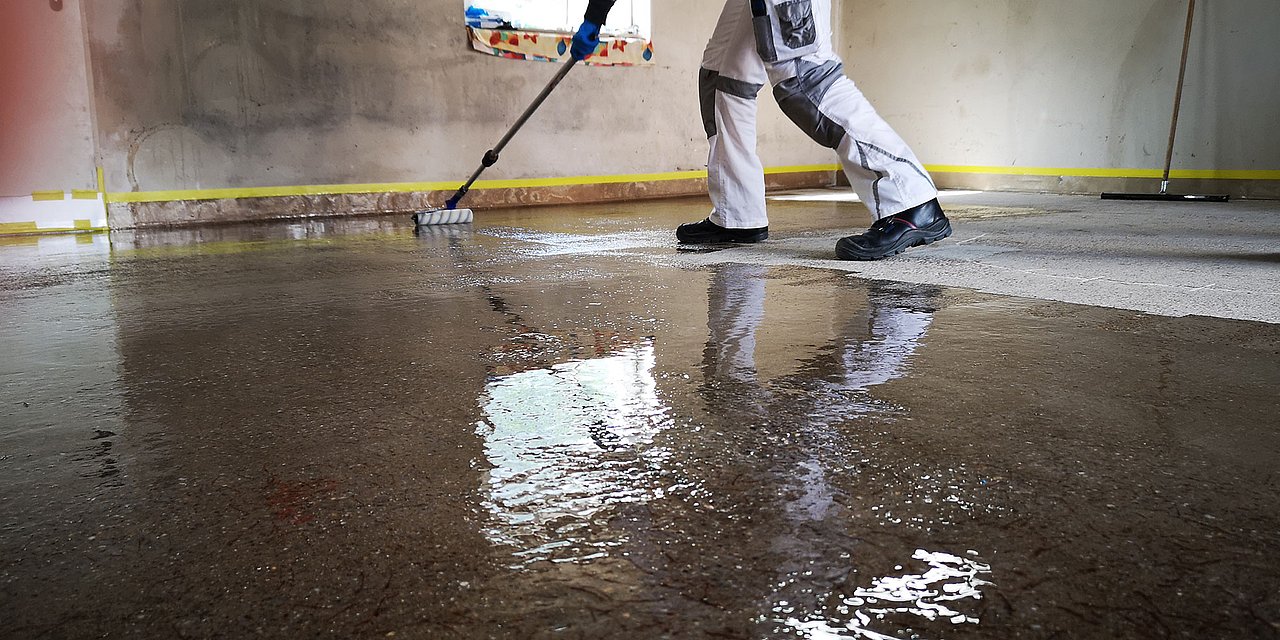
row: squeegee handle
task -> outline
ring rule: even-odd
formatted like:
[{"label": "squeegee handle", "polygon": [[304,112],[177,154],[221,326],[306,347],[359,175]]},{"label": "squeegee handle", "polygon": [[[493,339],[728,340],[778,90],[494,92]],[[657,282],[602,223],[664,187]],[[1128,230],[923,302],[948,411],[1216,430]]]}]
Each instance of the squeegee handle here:
[{"label": "squeegee handle", "polygon": [[1190,48],[1195,12],[1195,0],[1188,0],[1188,12],[1174,103],[1161,189],[1161,193],[1166,193],[1170,179],[1172,163],[1184,88],[1184,84]]},{"label": "squeegee handle", "polygon": [[514,136],[538,109],[578,61],[570,58],[544,88],[533,102],[507,132],[495,147],[486,152],[481,164],[454,196],[447,201],[447,208],[454,209],[485,169],[496,163],[501,152]]}]

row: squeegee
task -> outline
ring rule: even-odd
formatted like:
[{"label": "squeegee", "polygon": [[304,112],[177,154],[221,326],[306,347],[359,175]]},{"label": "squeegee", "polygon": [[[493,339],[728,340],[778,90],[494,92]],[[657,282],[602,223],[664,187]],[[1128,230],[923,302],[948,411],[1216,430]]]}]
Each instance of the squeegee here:
[{"label": "squeegee", "polygon": [[495,147],[485,153],[481,164],[460,189],[446,201],[445,206],[427,210],[415,212],[412,217],[416,226],[468,223],[473,222],[473,213],[471,209],[457,207],[459,203],[482,173],[498,161],[500,153],[519,130],[525,124],[568,73],[576,63],[576,59],[571,58],[561,68]]}]

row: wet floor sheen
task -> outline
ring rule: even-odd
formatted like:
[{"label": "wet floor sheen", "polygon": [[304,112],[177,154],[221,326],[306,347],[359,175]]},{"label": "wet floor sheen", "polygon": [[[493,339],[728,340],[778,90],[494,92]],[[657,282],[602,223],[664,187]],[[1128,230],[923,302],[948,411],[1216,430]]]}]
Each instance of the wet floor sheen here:
[{"label": "wet floor sheen", "polygon": [[0,631],[3,637],[631,637],[808,638],[1273,637],[1280,632],[1280,481],[1275,470],[1280,447],[1280,330],[1276,325],[1136,313],[856,279],[832,270],[736,262],[733,251],[683,254],[669,245],[668,219],[623,219],[606,213],[569,223],[494,214],[475,226],[413,234],[401,219],[226,227],[198,231],[11,241],[0,246]]}]

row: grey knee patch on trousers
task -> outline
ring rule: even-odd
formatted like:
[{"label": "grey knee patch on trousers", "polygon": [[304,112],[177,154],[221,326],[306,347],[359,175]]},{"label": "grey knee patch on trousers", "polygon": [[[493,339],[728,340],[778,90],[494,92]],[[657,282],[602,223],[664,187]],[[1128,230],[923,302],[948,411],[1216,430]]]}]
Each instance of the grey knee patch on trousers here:
[{"label": "grey knee patch on trousers", "polygon": [[715,95],[717,91],[745,99],[755,100],[763,85],[746,82],[722,76],[717,72],[703,67],[699,74],[699,83],[700,105],[704,128],[708,138],[713,137],[717,132],[715,117]]},{"label": "grey knee patch on trousers", "polygon": [[699,86],[700,108],[705,131],[709,139],[717,134],[717,129],[714,112],[715,79],[719,76],[717,72],[702,67],[699,74]]},{"label": "grey knee patch on trousers", "polygon": [[846,134],[845,129],[819,111],[819,106],[832,85],[843,76],[843,65],[832,60],[821,65],[799,60],[795,62],[797,74],[775,85],[774,96],[784,113],[802,130],[820,145],[833,149],[837,148]]}]

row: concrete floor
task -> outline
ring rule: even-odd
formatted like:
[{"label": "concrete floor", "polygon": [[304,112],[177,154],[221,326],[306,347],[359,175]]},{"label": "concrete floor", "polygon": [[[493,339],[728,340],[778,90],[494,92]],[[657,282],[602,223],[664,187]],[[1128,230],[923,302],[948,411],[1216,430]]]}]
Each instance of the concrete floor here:
[{"label": "concrete floor", "polygon": [[[1135,310],[1170,316],[1196,315],[1280,322],[1280,201],[1241,201],[1225,204],[1104,201],[1093,197],[998,193],[945,192],[942,199],[957,223],[955,234],[949,243],[907,253],[892,261],[837,266],[867,278],[966,287],[986,292]],[[830,229],[846,228],[848,218],[864,216],[854,196],[842,190],[805,192],[778,198],[801,206],[781,211],[788,223],[808,224],[808,211],[816,202],[837,202],[822,228],[795,234],[787,224],[775,245],[759,250],[761,260],[831,266],[797,258],[830,259]]]},{"label": "concrete floor", "polygon": [[1280,631],[1279,330],[1277,312],[1280,219],[1275,202],[1179,206],[1106,204],[1083,198],[990,194],[947,195],[957,226],[956,238],[887,262],[859,266],[825,259],[836,238],[868,222],[858,206],[813,193],[774,202],[774,238],[761,246],[679,252],[669,229],[706,213],[700,200],[482,213],[476,225],[413,234],[402,217],[0,241],[0,631],[4,637],[795,637],[822,638],[1275,637]]}]

